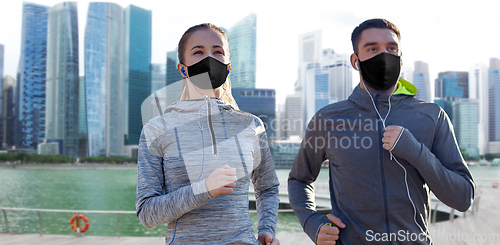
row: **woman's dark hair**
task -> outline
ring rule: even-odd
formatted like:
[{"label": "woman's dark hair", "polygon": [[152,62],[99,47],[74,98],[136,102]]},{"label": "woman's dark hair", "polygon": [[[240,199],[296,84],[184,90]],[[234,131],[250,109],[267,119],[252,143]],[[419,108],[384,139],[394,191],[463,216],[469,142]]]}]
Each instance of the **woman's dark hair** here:
[{"label": "woman's dark hair", "polygon": [[[188,39],[191,34],[199,30],[206,29],[210,29],[215,31],[222,35],[229,44],[227,36],[224,31],[223,32],[220,28],[213,24],[209,23],[204,23],[202,24],[196,25],[189,28],[182,36],[178,44],[178,58],[179,62],[183,64],[184,62],[184,55],[186,48],[186,44]],[[230,54],[229,47],[228,45],[229,56],[230,58]]]},{"label": "woman's dark hair", "polygon": [[376,28],[383,28],[392,30],[396,35],[399,41],[401,39],[400,36],[400,32],[398,28],[392,23],[387,20],[379,18],[376,19],[370,19],[363,22],[354,29],[351,36],[351,40],[354,52],[358,54],[358,46],[361,35],[362,32],[367,29]]}]

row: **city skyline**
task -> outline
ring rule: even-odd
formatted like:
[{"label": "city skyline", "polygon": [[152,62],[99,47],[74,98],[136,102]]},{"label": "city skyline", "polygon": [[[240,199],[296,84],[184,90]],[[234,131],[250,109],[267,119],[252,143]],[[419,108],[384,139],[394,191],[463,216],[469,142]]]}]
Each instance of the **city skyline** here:
[{"label": "city skyline", "polygon": [[[396,9],[375,6],[372,12],[355,7],[363,4],[309,2],[290,7],[290,10],[282,11],[280,3],[258,2],[241,10],[241,5],[218,2],[209,2],[219,9],[215,12],[206,11],[203,7],[206,3],[196,1],[183,9],[170,4],[151,1],[124,0],[115,2],[124,8],[131,4],[153,11],[152,63],[164,63],[166,59],[166,52],[174,50],[181,35],[190,26],[204,22],[210,22],[222,27],[231,27],[243,17],[253,13],[257,14],[257,42],[256,87],[276,89],[277,103],[283,104],[287,95],[293,94],[293,85],[297,80],[298,56],[298,35],[317,30],[323,30],[323,48],[331,48],[341,54],[351,54],[350,34],[353,28],[365,19],[380,17],[386,18],[397,25],[401,31],[403,58],[404,65],[413,65],[415,61],[422,61],[429,64],[430,82],[436,80],[438,72],[453,71],[468,71],[469,67],[477,63],[488,64],[490,57],[500,57],[500,47],[494,43],[500,38],[500,34],[490,31],[494,23],[500,23],[500,16],[496,15],[492,4],[485,1],[476,1],[467,5],[440,3],[434,3],[427,8],[425,2],[415,6],[400,6]],[[0,35],[0,44],[5,45],[5,67],[4,74],[15,77],[18,68],[20,53],[21,17],[22,1],[1,2],[0,14],[2,23],[13,23],[9,25],[3,25],[3,30]],[[77,1],[80,32],[80,42],[85,25],[89,1]],[[64,1],[34,0],[29,2],[52,6]],[[357,84],[359,77],[357,73],[353,71],[353,83]],[[80,55],[82,60],[82,47],[80,47]],[[81,63],[80,76],[83,71]],[[478,12],[478,16],[471,15]]]}]

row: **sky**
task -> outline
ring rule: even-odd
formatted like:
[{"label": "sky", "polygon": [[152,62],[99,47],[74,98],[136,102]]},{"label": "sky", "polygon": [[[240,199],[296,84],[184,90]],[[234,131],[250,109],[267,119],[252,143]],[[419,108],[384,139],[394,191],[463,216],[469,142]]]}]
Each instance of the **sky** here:
[{"label": "sky", "polygon": [[[244,17],[252,13],[257,14],[257,54],[256,87],[276,89],[277,103],[284,103],[287,94],[293,94],[293,87],[298,76],[298,38],[301,34],[321,29],[323,37],[322,44],[324,48],[332,48],[338,53],[351,55],[352,51],[350,39],[352,30],[364,20],[374,18],[384,18],[394,23],[401,30],[401,45],[403,64],[413,68],[415,61],[423,61],[429,65],[430,79],[434,82],[439,72],[452,71],[468,71],[473,64],[480,63],[489,65],[489,59],[493,57],[500,58],[500,15],[497,2],[489,0],[459,1],[364,1],[317,1],[313,0],[301,1],[187,1],[133,0],[114,0],[113,2],[125,7],[132,4],[145,9],[152,10],[152,63],[165,63],[167,51],[175,50],[178,42],[185,30],[194,25],[209,22],[228,29]],[[19,60],[20,50],[22,18],[22,0],[0,0],[0,43],[5,46],[4,74],[15,77]],[[79,19],[80,63],[83,63],[83,44],[87,10],[89,1],[79,0],[77,3]],[[63,2],[55,0],[32,0],[28,2],[51,6]],[[353,69],[354,84],[359,83],[359,77]]]}]

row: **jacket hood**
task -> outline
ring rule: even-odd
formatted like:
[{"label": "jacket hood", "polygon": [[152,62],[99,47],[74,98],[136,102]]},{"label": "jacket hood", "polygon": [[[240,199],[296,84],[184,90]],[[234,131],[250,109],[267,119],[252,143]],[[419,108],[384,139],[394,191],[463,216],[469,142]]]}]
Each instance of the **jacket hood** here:
[{"label": "jacket hood", "polygon": [[[364,110],[369,111],[374,110],[374,102],[381,113],[388,110],[389,100],[389,95],[391,100],[391,107],[395,106],[404,99],[408,97],[414,97],[417,91],[416,87],[412,84],[405,80],[399,77],[398,83],[398,87],[391,97],[389,94],[379,94],[367,91],[361,88],[359,84],[355,87],[352,93],[348,98],[348,100],[354,103],[358,107]],[[373,102],[368,94],[369,92],[373,98]]]}]

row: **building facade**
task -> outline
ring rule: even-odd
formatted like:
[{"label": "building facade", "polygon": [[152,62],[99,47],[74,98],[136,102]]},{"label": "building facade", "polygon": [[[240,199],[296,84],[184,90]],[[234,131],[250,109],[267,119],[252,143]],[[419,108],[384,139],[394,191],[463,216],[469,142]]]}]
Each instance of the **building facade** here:
[{"label": "building facade", "polygon": [[[67,156],[78,157],[78,145],[79,139],[78,128],[79,78],[79,54],[78,23],[77,6],[76,2],[65,2],[56,5],[49,9],[49,13],[47,47],[47,70],[46,93],[46,102],[45,141],[56,140],[62,144],[59,148],[62,149],[58,154],[63,154]],[[39,152],[50,154],[55,153],[51,150],[50,152]]]},{"label": "building facade", "polygon": [[4,132],[2,140],[3,149],[11,149],[15,144],[15,128],[16,124],[15,109],[15,105],[16,100],[15,99],[16,81],[12,76],[6,75],[3,80],[3,103],[2,101],[3,109],[3,115],[2,120],[3,132]]},{"label": "building facade", "polygon": [[489,153],[500,153],[500,147],[492,147],[500,144],[494,142],[500,142],[500,59],[496,58],[490,58],[490,65],[488,71],[488,90],[489,92],[488,97],[489,115],[488,124],[489,130],[488,134],[489,146]]},{"label": "building facade", "polygon": [[469,82],[469,98],[477,100],[479,108],[478,137],[478,146],[480,155],[485,155],[488,151],[488,92],[488,67],[484,64],[475,64],[469,68],[469,74],[468,78]]},{"label": "building facade", "polygon": [[151,94],[151,55],[152,33],[152,11],[143,9],[133,5],[129,5],[125,10],[125,50],[124,54],[125,60],[124,67],[125,77],[124,75],[126,96],[125,97],[126,104],[125,117],[125,145],[134,145],[138,146],[140,136],[142,129],[142,120],[140,116],[141,112],[141,105],[146,98]]},{"label": "building facade", "polygon": [[433,99],[430,82],[429,75],[429,67],[427,63],[420,61],[416,61],[415,63],[413,77],[413,83],[417,89],[418,91],[415,98],[420,99],[426,101],[433,101]]},{"label": "building facade", "polygon": [[462,99],[464,98],[453,101],[453,108],[454,114],[452,119],[457,140],[458,144],[461,148],[465,149],[469,157],[478,158],[480,157],[478,143],[479,143],[478,136],[479,110],[479,105],[476,99]]},{"label": "building facade", "polygon": [[227,36],[229,40],[230,50],[232,69],[229,76],[233,88],[255,88],[256,74],[256,26],[257,18],[255,14],[250,14],[238,22],[227,31]]},{"label": "building facade", "polygon": [[439,103],[446,112],[450,118],[453,118],[453,114],[454,112],[452,103],[456,100],[463,98],[468,98],[468,78],[469,76],[467,72],[440,72],[437,79],[435,81],[435,97],[441,102]]},{"label": "building facade", "polygon": [[[0,44],[0,120],[0,139],[3,139],[5,133],[3,125],[4,121],[3,118],[5,113],[4,112],[3,100],[4,94],[4,85],[3,87],[4,81],[3,82],[4,76],[4,45]],[[0,149],[3,149],[3,145],[1,143],[0,145]]]},{"label": "building facade", "polygon": [[273,140],[276,136],[276,109],[275,89],[254,89],[236,88],[232,88],[232,94],[240,110],[248,112],[260,118],[264,124],[266,131],[269,140]]},{"label": "building facade", "polygon": [[21,52],[18,71],[18,84],[16,94],[17,119],[16,126],[16,142],[17,148],[35,150],[45,137],[46,75],[47,49],[47,39],[48,17],[49,7],[33,3],[23,2],[21,48]]},{"label": "building facade", "polygon": [[91,2],[89,5],[85,35],[85,81],[87,116],[88,148],[88,156],[111,155],[123,155],[125,130],[125,96],[123,62],[125,62],[124,55],[124,10],[118,5],[113,3],[95,2]]}]

